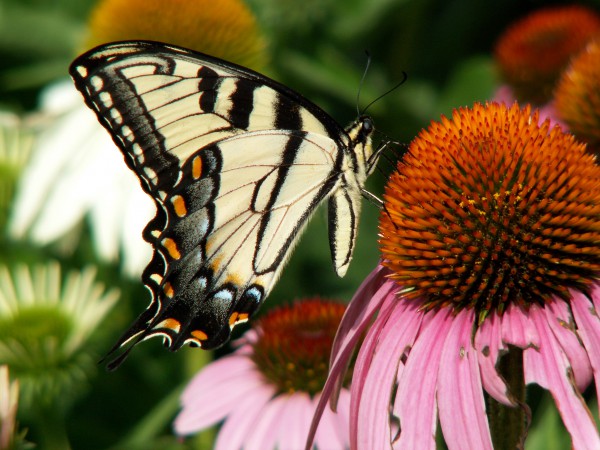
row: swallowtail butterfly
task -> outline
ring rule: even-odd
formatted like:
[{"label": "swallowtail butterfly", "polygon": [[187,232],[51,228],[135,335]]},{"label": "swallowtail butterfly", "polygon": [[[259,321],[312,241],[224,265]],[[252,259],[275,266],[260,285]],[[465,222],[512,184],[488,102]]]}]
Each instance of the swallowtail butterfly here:
[{"label": "swallowtail butterfly", "polygon": [[252,70],[203,54],[158,42],[134,41],[102,45],[78,57],[69,68],[76,86],[121,151],[129,168],[138,175],[142,188],[154,199],[158,213],[144,230],[144,238],[153,245],[153,256],[142,277],[152,296],[150,305],[121,337],[112,351],[129,344],[129,348],[111,364],[116,368],[135,344],[154,335],[163,336],[169,349],[176,350],[186,343],[209,349],[225,344],[234,325],[247,320],[259,307],[275,283],[304,226],[319,204],[327,200],[330,248],[336,273],[343,277],[352,258],[365,179],[373,172],[380,152],[372,147],[373,120],[363,115],[345,130],[320,108],[292,90]]}]

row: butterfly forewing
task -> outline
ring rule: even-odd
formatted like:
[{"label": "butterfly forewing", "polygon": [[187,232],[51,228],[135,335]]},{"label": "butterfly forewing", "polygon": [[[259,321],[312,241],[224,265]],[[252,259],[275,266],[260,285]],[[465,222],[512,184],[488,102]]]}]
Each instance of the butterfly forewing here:
[{"label": "butterfly forewing", "polygon": [[364,153],[370,154],[370,131],[359,138],[362,122],[355,123],[350,135],[322,110],[293,91],[248,69],[188,50],[153,42],[127,42],[101,46],[79,57],[70,68],[76,85],[122,152],[128,165],[138,176],[142,186],[155,200],[158,212],[144,232],[144,237],[155,247],[153,257],[143,275],[143,280],[153,294],[150,306],[116,344],[115,349],[130,341],[136,342],[154,335],[163,335],[173,351],[186,342],[210,348],[223,344],[229,337],[231,327],[249,317],[260,305],[276,280],[300,232],[317,206],[333,192],[335,200],[330,202],[330,228],[350,227],[348,231],[329,231],[337,273],[343,274],[351,256],[357,223],[360,193],[364,180]]}]

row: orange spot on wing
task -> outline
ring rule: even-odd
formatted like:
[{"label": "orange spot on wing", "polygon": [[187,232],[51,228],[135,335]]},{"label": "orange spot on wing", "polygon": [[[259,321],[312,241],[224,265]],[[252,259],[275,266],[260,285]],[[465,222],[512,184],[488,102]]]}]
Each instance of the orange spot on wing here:
[{"label": "orange spot on wing", "polygon": [[249,314],[247,313],[240,313],[238,318],[238,322],[244,322],[248,320],[249,316]]},{"label": "orange spot on wing", "polygon": [[[218,272],[221,267],[223,259],[223,257],[222,256],[218,256],[213,259],[210,265],[210,266],[213,271],[214,272]],[[209,251],[207,245],[207,252]]]},{"label": "orange spot on wing", "polygon": [[154,327],[156,329],[164,328],[174,330],[177,334],[179,331],[181,326],[180,322],[173,318],[169,318],[164,320]]},{"label": "orange spot on wing", "polygon": [[202,173],[202,162],[201,157],[197,156],[193,159],[192,164],[192,175],[194,179],[198,179],[201,177]]},{"label": "orange spot on wing", "polygon": [[229,323],[230,327],[232,327],[237,324],[240,323],[247,321],[249,317],[248,313],[243,313],[233,312],[230,317],[229,319]]},{"label": "orange spot on wing", "polygon": [[236,286],[240,286],[242,283],[242,281],[240,277],[235,274],[229,273],[224,282],[224,284],[232,284]]},{"label": "orange spot on wing", "polygon": [[174,240],[170,238],[165,238],[162,242],[163,247],[166,248],[169,254],[172,258],[176,260],[180,258],[182,256],[181,255]]},{"label": "orange spot on wing", "polygon": [[200,330],[195,330],[190,333],[191,335],[192,336],[200,341],[203,341],[208,339],[208,335],[202,331]]},{"label": "orange spot on wing", "polygon": [[174,290],[171,284],[167,282],[163,287],[163,291],[168,298],[172,298],[174,295]]},{"label": "orange spot on wing", "polygon": [[172,203],[174,208],[175,213],[180,217],[185,217],[187,214],[187,208],[184,200],[182,196],[178,195],[175,195],[171,200]]}]

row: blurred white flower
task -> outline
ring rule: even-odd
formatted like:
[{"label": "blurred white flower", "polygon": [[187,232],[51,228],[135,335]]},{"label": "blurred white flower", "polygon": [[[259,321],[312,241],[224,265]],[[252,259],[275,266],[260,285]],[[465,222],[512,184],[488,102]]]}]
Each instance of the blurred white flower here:
[{"label": "blurred white flower", "polygon": [[118,299],[119,291],[114,288],[108,290],[96,280],[96,268],[89,266],[79,271],[71,271],[63,278],[60,264],[56,261],[42,265],[30,266],[18,265],[11,270],[0,264],[0,364],[7,364],[20,383],[21,401],[25,410],[30,411],[55,401],[65,405],[69,399],[73,399],[86,385],[89,374],[96,370],[96,356],[93,350],[94,340],[92,336]]},{"label": "blurred white flower", "polygon": [[107,133],[98,122],[93,112],[87,107],[69,79],[47,88],[42,97],[41,111],[55,117],[54,121],[37,136],[30,162],[24,172],[19,184],[9,228],[11,235],[18,238],[28,237],[38,244],[47,244],[63,237],[74,230],[85,218],[89,219],[95,249],[103,260],[113,261],[121,255],[123,272],[133,276],[141,274],[151,255],[151,246],[142,239],[142,230],[155,213],[155,207],[151,199],[143,192],[137,179],[124,163],[122,155]]},{"label": "blurred white flower", "polygon": [[7,217],[11,207],[17,182],[31,154],[33,138],[33,133],[30,126],[26,125],[20,117],[13,113],[6,111],[0,111],[0,221],[0,227],[4,230],[6,225]]},{"label": "blurred white flower", "polygon": [[18,396],[19,390],[17,381],[10,382],[9,375],[9,371],[7,365],[1,365],[0,368],[0,450],[8,450],[12,448],[17,426],[16,421],[16,417],[18,402]]}]

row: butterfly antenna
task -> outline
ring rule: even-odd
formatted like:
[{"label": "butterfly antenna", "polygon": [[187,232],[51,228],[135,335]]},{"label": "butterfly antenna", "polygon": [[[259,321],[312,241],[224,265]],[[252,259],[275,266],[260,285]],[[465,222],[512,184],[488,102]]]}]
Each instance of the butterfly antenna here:
[{"label": "butterfly antenna", "polygon": [[365,68],[360,82],[356,100],[357,117],[361,116],[360,107],[359,109],[360,94],[366,78],[366,75],[369,69],[371,61],[371,56],[370,54],[366,49],[365,52],[367,59]]},{"label": "butterfly antenna", "polygon": [[371,107],[371,106],[382,98],[389,94],[395,90],[399,87],[406,81],[408,77],[407,73],[403,71],[402,73],[403,77],[401,81],[387,91],[380,95],[368,104],[359,115],[363,115],[366,113],[367,109]]}]

